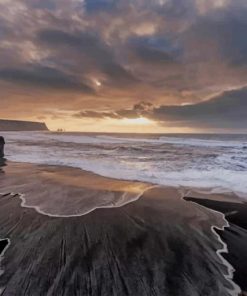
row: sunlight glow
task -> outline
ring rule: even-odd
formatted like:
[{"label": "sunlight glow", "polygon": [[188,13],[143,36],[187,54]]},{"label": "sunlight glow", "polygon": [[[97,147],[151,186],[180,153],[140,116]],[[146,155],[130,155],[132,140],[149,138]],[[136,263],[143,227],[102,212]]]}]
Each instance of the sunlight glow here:
[{"label": "sunlight glow", "polygon": [[135,118],[131,119],[127,118],[123,119],[120,120],[122,124],[127,125],[148,125],[153,124],[153,121],[152,121],[148,119],[143,117],[138,117],[140,118]]},{"label": "sunlight glow", "polygon": [[102,84],[99,80],[95,79],[94,81],[96,85],[97,86],[101,86]]},{"label": "sunlight glow", "polygon": [[61,128],[66,130],[68,132],[99,132],[106,133],[104,132],[121,133],[191,133],[197,131],[189,128],[173,127],[165,127],[164,125],[160,125],[156,122],[149,119],[143,117],[131,119],[114,119],[110,118],[100,119],[96,120],[95,118],[82,118],[78,119],[69,117],[57,118],[50,117],[46,119],[46,123],[49,129],[53,131],[56,131]]}]

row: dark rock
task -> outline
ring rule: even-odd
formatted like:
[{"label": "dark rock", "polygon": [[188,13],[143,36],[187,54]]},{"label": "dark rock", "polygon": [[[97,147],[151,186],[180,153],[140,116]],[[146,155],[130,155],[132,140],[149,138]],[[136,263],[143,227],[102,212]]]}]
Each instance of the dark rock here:
[{"label": "dark rock", "polygon": [[18,120],[6,120],[0,119],[0,131],[48,131],[48,129],[45,123],[43,122],[22,121]]},{"label": "dark rock", "polygon": [[3,137],[1,135],[0,137],[0,158],[3,158],[4,156],[4,149],[5,141]]},{"label": "dark rock", "polygon": [[10,242],[6,239],[1,239],[0,242],[0,257],[5,250],[9,243]]}]

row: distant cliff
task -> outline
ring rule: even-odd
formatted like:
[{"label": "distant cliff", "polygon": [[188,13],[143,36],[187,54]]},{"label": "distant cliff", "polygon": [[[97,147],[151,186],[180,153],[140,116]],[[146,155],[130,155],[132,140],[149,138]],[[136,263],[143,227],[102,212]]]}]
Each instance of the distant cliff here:
[{"label": "distant cliff", "polygon": [[41,122],[22,121],[12,120],[6,120],[0,119],[0,131],[47,131],[48,129],[45,123]]}]

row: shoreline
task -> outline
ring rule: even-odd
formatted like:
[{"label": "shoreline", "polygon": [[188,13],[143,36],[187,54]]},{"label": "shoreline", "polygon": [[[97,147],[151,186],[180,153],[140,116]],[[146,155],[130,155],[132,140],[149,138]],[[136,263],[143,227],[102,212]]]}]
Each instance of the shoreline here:
[{"label": "shoreline", "polygon": [[172,188],[176,189],[180,191],[185,195],[189,193],[195,194],[201,198],[204,196],[212,195],[217,198],[224,199],[234,200],[234,201],[239,203],[243,202],[247,202],[247,195],[246,199],[242,196],[237,194],[237,192],[218,187],[201,187],[176,185],[166,184],[161,184],[149,181],[144,181],[136,179],[132,179],[118,178],[110,177],[106,175],[97,173],[92,170],[83,169],[79,167],[55,164],[47,164],[39,163],[25,162],[15,161],[4,159],[3,163],[0,162],[0,170],[1,166],[5,166],[7,163],[11,164],[28,165],[36,167],[46,167],[76,170],[95,176],[101,177],[105,179],[134,183],[142,184],[146,184],[151,187],[157,187]]},{"label": "shoreline", "polygon": [[[151,186],[149,187],[139,194],[133,199],[130,201],[126,201],[126,202],[116,206],[117,205],[101,206],[93,208],[90,210],[81,214],[61,215],[49,214],[41,210],[40,209],[38,206],[31,206],[26,204],[25,194],[17,193],[10,193],[10,195],[17,196],[21,201],[20,207],[33,209],[38,213],[49,217],[60,218],[70,218],[83,216],[89,214],[94,211],[98,209],[104,209],[119,208],[127,204],[137,201],[147,190],[157,187],[158,186]],[[124,193],[123,196],[124,198]],[[1,192],[0,194],[1,196]]]},{"label": "shoreline", "polygon": [[[38,213],[52,217],[62,217],[66,218],[73,217],[79,217],[101,208],[117,208],[137,200],[142,196],[144,192],[152,188],[159,187],[151,184],[140,182],[112,179],[79,169],[61,166],[36,165],[24,163],[6,162],[6,164],[2,169],[5,173],[0,184],[0,193],[5,194],[16,195],[20,198],[22,207],[34,209]],[[57,200],[49,200],[45,197],[50,191],[57,195]],[[31,172],[33,172],[29,178],[25,176]],[[45,200],[46,204],[41,203]],[[37,196],[36,200],[33,196]],[[49,192],[46,191],[49,187]],[[56,209],[57,206],[61,207]]]},{"label": "shoreline", "polygon": [[[208,262],[205,262],[205,258],[201,258],[200,253],[201,252],[195,251],[198,260],[194,264],[199,264],[198,262],[202,264],[209,264],[210,268],[214,268],[210,261],[212,260],[218,262],[217,264],[219,264],[218,268],[226,270],[222,274],[228,283],[225,283],[226,287],[229,284],[228,289],[232,291],[235,290],[235,295],[240,292],[235,285],[235,283],[228,277],[231,277],[231,270],[230,263],[221,255],[222,251],[228,251],[225,248],[224,243],[222,244],[218,234],[213,228],[212,232],[212,228],[216,227],[219,229],[223,229],[227,226],[226,221],[223,214],[215,213],[211,215],[206,207],[202,207],[203,209],[198,210],[183,199],[182,192],[181,188],[176,189],[162,186],[157,186],[150,188],[146,187],[146,190],[139,194],[142,198],[132,200],[136,202],[128,202],[117,207],[113,208],[112,205],[110,207],[106,207],[102,206],[99,208],[89,212],[87,215],[78,215],[66,220],[69,225],[74,222],[82,220],[86,227],[91,228],[90,233],[90,237],[91,235],[95,236],[95,231],[97,234],[97,222],[110,219],[110,223],[104,224],[106,229],[110,229],[104,235],[113,235],[109,240],[115,240],[115,235],[111,234],[115,228],[115,224],[119,224],[120,228],[129,221],[131,221],[131,228],[128,227],[128,231],[124,236],[126,236],[126,252],[129,253],[129,248],[128,244],[129,236],[128,232],[141,232],[142,233],[145,228],[145,242],[148,237],[152,237],[153,235],[148,225],[153,226],[156,233],[156,228],[164,233],[164,238],[159,234],[156,238],[156,234],[151,241],[149,242],[150,246],[142,247],[138,245],[136,245],[138,252],[142,252],[144,256],[154,256],[156,252],[161,255],[167,247],[167,241],[171,235],[176,240],[171,244],[175,244],[171,252],[175,252],[174,254],[175,258],[181,252],[180,248],[185,248],[190,254],[191,250],[186,245],[186,241],[188,240],[189,245],[196,249],[199,247],[195,242],[197,240],[201,241],[200,248],[205,248],[204,243],[207,247],[203,252],[209,252]],[[106,181],[104,177],[99,177],[94,174],[90,173],[86,173],[80,170],[76,169],[72,169],[68,168],[64,169],[60,167],[55,168],[54,166],[46,168],[50,174],[52,168],[52,174],[56,175],[55,181],[58,182],[66,183],[65,186],[69,188],[69,193],[75,186],[78,190],[78,187],[82,186],[84,193],[85,189],[81,184],[90,180],[84,175],[89,175],[92,180],[92,184],[87,184],[90,190],[88,192],[86,188],[87,195],[96,187],[98,191],[97,192],[98,195],[102,194],[103,190],[107,186],[120,190],[118,186],[125,186],[129,190],[135,188],[135,193],[136,187],[131,187],[136,182],[131,182],[131,186],[130,186],[129,182],[123,181],[117,181],[113,179]],[[19,211],[20,215],[23,211],[34,217],[31,219],[35,221],[37,220],[46,221],[45,223],[57,223],[61,221],[60,223],[65,223],[64,217],[60,216],[56,218],[51,216],[40,214],[43,217],[38,217],[33,205],[30,210],[29,207],[21,207],[17,204],[15,207],[14,214],[15,216]],[[23,180],[19,174],[20,173],[25,175],[25,170],[27,170],[26,174],[33,175],[31,172],[35,173],[35,165],[27,166],[27,168],[25,164],[19,164],[21,171],[15,171],[16,167],[12,172],[10,167],[17,164],[7,162],[7,166],[4,167],[5,173],[7,180],[9,177],[6,175],[10,174],[10,179],[13,179],[13,174],[17,173],[16,179],[22,184]],[[47,174],[39,174],[46,166],[38,166],[38,178],[41,176],[44,178],[44,182],[46,187],[53,186],[54,178],[48,174],[49,178],[47,180]],[[199,227],[200,230],[205,233],[205,238],[197,235],[195,230]],[[11,194],[9,197],[7,195],[6,201],[11,204],[16,203],[16,199],[11,198]],[[153,245],[153,239],[154,241],[161,238],[163,247],[160,250],[159,244],[157,241],[157,245]],[[213,271],[218,274],[214,280],[216,280],[223,283],[224,281],[221,277],[217,270]],[[137,233],[133,235],[135,236],[132,238],[133,242],[139,241]],[[35,193],[40,192],[40,188],[36,191],[31,191],[31,196],[35,198]],[[79,173],[80,184],[77,184],[77,181],[74,180]],[[153,259],[148,263],[147,268],[150,268],[153,264]],[[17,237],[13,237],[13,241],[12,246],[16,244]],[[114,248],[115,252],[122,252],[122,244],[119,250]],[[56,235],[58,240],[60,240],[60,231]],[[126,220],[123,225],[119,218],[120,218]],[[160,225],[166,225],[166,223],[169,227],[164,227],[160,228]],[[166,263],[167,265],[162,268],[168,268],[170,263]],[[39,221],[36,227],[42,227]],[[181,227],[185,230],[182,232],[178,229]],[[167,284],[171,289],[176,289],[175,287],[171,288],[169,282]],[[28,189],[30,192],[30,188],[33,190],[34,184],[33,185]],[[210,241],[204,241],[207,236],[208,240],[210,237]],[[93,219],[94,222],[92,226],[90,221]],[[140,216],[140,220],[136,220],[139,214]],[[221,294],[213,294],[211,296],[219,295],[223,295]],[[186,253],[181,253],[182,258]],[[158,266],[163,263],[158,261]],[[17,184],[17,188],[23,185]],[[170,226],[174,231],[169,230]],[[6,255],[10,256],[9,252],[7,252]],[[77,228],[77,223],[73,226]],[[44,252],[49,252],[49,250],[44,250]],[[204,270],[200,269],[200,274]],[[195,282],[195,287],[199,284]],[[72,177],[73,181],[70,180],[70,176]],[[105,232],[104,227],[101,231]],[[173,264],[177,265],[176,260]],[[122,262],[123,266],[127,263]],[[32,183],[34,180],[28,180]],[[214,256],[212,252],[214,250],[215,254]],[[184,241],[180,240],[184,237]],[[11,265],[11,261],[7,263]],[[205,274],[206,277],[211,276]],[[229,291],[229,295],[233,295]],[[0,231],[1,236],[3,231]],[[178,272],[174,270],[173,272],[177,273]],[[139,292],[135,295],[140,295]],[[174,291],[172,293],[171,295],[174,295]],[[12,186],[9,183],[8,186]],[[161,295],[158,292],[157,295]],[[204,294],[206,295],[210,295],[212,294]],[[134,290],[133,286],[131,289]],[[182,210],[185,208],[187,210]],[[230,289],[231,285],[233,287]],[[32,166],[33,172],[31,169]],[[55,185],[57,186],[57,182]],[[60,227],[58,223],[58,227]],[[21,225],[18,227],[22,227]],[[185,264],[185,268],[187,268]],[[179,274],[176,276],[180,276]],[[1,181],[0,186],[1,188]],[[4,214],[5,212],[1,213]],[[155,251],[153,250],[158,249]],[[157,276],[160,277],[161,275]],[[0,281],[1,284],[1,278]]]},{"label": "shoreline", "polygon": [[240,204],[236,202],[226,201],[219,201],[209,197],[208,199],[197,198],[191,197],[185,197],[184,199],[189,202],[191,202],[203,207],[207,208],[211,211],[214,211],[222,214],[229,225],[223,230],[219,228],[216,233],[227,247],[228,251],[222,255],[223,259],[234,267],[233,278],[234,282],[238,284],[243,291],[243,295],[247,295],[247,284],[246,280],[247,274],[247,263],[245,263],[247,258],[246,252],[247,244],[246,242],[247,238],[247,219],[242,219],[243,214],[242,212],[247,213],[247,204],[245,203]]},{"label": "shoreline", "polygon": [[195,204],[207,209],[215,213],[222,215],[222,217],[226,223],[226,225],[219,227],[215,225],[212,225],[211,228],[212,233],[218,238],[218,240],[222,245],[222,249],[218,249],[216,252],[219,257],[222,261],[228,268],[228,274],[225,275],[226,279],[233,283],[235,290],[236,295],[240,295],[241,291],[241,290],[237,283],[234,282],[234,274],[237,270],[232,266],[230,262],[229,262],[225,259],[224,254],[228,254],[229,252],[227,244],[223,241],[220,235],[217,231],[222,231],[222,232],[226,231],[226,229],[230,227],[229,223],[225,216],[225,215],[220,212],[202,205],[201,204],[186,198],[187,197],[182,197],[183,200],[188,201]]}]

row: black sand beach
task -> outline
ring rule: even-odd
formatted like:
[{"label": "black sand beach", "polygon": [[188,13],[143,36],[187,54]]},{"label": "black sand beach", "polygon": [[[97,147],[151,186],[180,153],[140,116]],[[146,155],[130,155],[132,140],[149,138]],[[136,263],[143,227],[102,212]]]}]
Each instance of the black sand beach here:
[{"label": "black sand beach", "polygon": [[[222,260],[216,252],[224,247],[210,227],[217,225],[220,229],[227,225],[223,216],[183,200],[179,191],[171,188],[158,187],[147,189],[139,199],[121,207],[97,209],[87,214],[76,217],[53,217],[38,213],[35,209],[21,206],[21,199],[14,194],[2,191],[8,189],[10,176],[14,193],[19,189],[26,189],[20,184],[21,176],[34,180],[32,176],[39,176],[39,182],[45,182],[46,189],[44,199],[53,199],[53,186],[67,186],[73,197],[73,189],[90,192],[89,187],[96,187],[99,195],[105,193],[105,185],[119,189],[122,182],[101,177],[75,169],[48,167],[9,163],[2,170],[0,185],[0,238],[10,238],[10,244],[1,261],[1,267],[4,271],[0,278],[3,296],[16,295],[94,295],[132,295],[141,296],[145,295],[190,296],[217,296],[238,295],[240,292],[230,279],[232,275],[231,266]],[[35,186],[31,192],[29,185],[26,194],[33,194],[41,189]],[[123,188],[130,190],[130,184],[123,183]],[[83,180],[78,184],[69,182],[73,180]],[[141,187],[132,182],[135,189]],[[82,205],[78,199],[78,208]],[[114,182],[118,182],[117,186],[113,186]]]},{"label": "black sand beach", "polygon": [[210,199],[192,198],[186,196],[185,200],[195,202],[208,208],[223,213],[229,223],[230,228],[227,228],[223,231],[218,230],[219,234],[228,247],[229,253],[223,255],[226,260],[235,268],[234,281],[240,286],[243,291],[247,291],[247,204],[243,202],[244,203],[236,203],[228,201],[222,201]]}]

